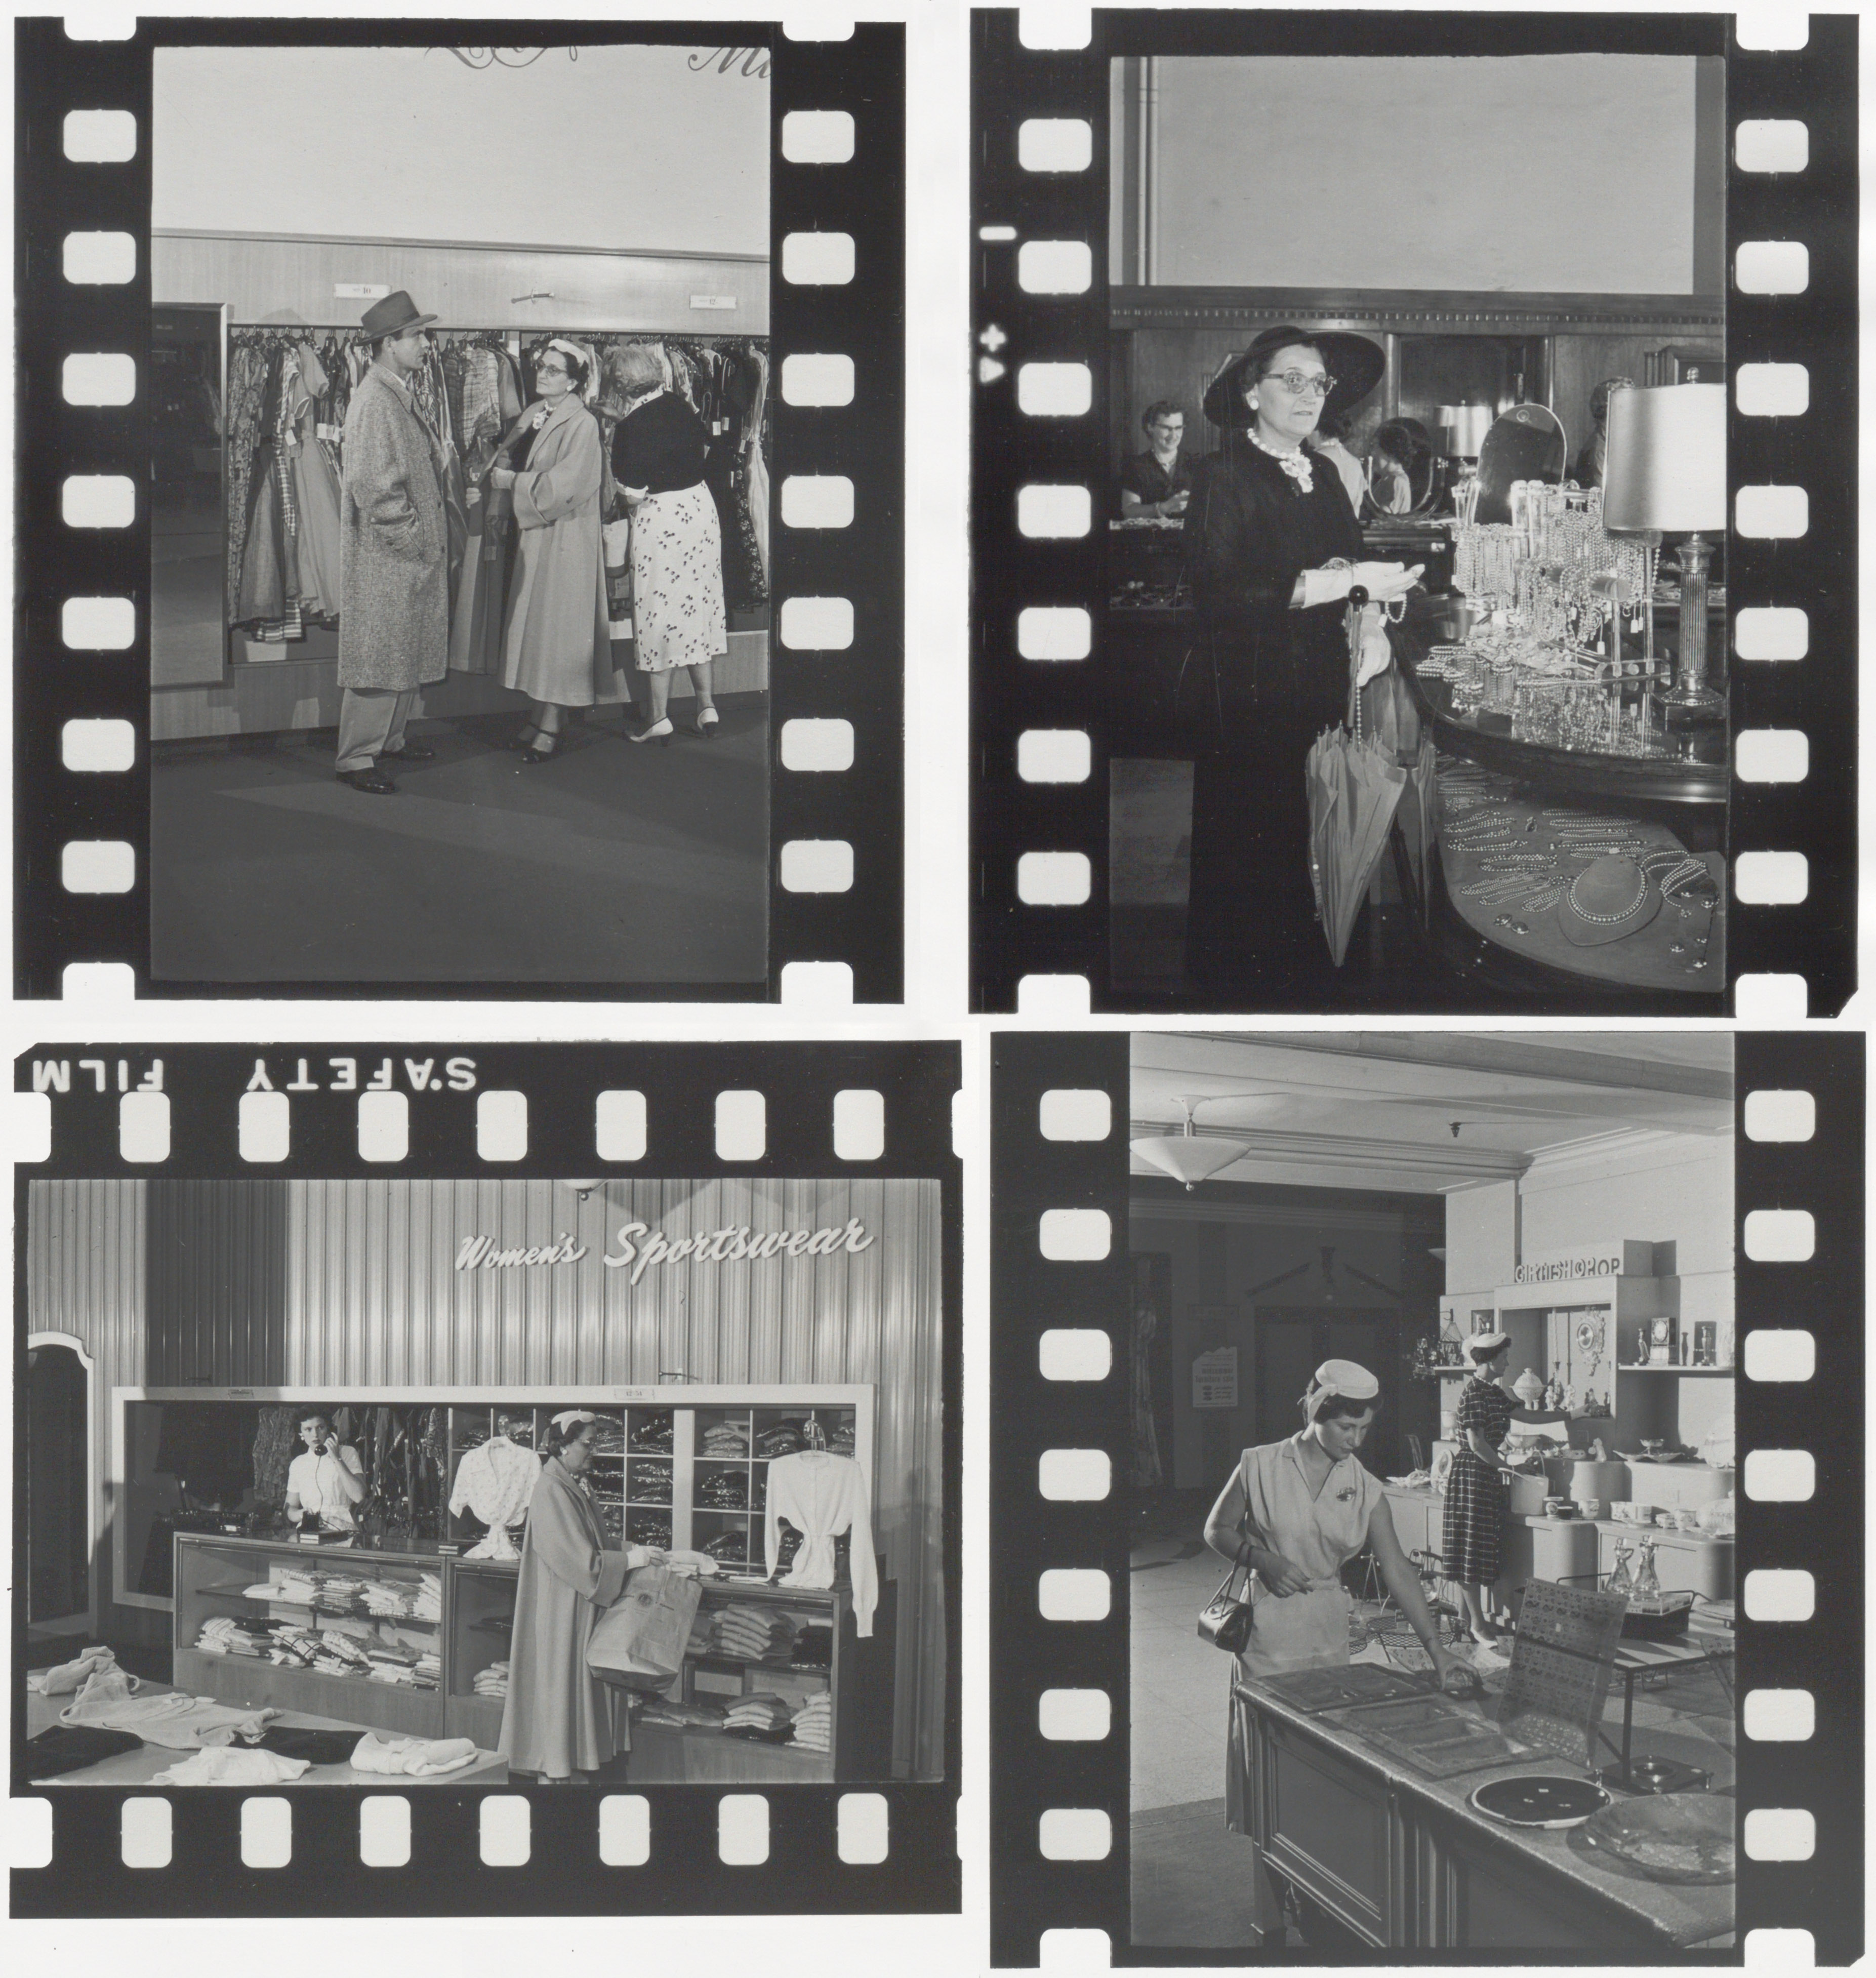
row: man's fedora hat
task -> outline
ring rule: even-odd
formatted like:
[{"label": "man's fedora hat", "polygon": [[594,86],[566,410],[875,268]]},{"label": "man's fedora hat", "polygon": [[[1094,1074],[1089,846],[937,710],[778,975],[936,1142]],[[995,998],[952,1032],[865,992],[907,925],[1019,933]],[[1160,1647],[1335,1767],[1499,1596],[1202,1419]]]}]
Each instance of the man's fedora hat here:
[{"label": "man's fedora hat", "polygon": [[367,337],[374,339],[397,335],[414,328],[422,328],[438,320],[437,315],[421,313],[408,292],[399,290],[373,303],[363,314],[361,327]]}]

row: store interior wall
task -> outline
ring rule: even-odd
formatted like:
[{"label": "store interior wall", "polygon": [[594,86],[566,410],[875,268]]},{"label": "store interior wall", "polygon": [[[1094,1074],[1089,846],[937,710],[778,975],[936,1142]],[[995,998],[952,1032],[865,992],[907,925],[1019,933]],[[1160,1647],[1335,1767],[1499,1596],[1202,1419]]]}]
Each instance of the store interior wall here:
[{"label": "store interior wall", "polygon": [[[1133,1184],[1130,1236],[1132,1252],[1163,1252],[1171,1258],[1170,1363],[1174,1434],[1169,1480],[1176,1489],[1216,1490],[1242,1450],[1259,1440],[1256,1373],[1259,1309],[1275,1308],[1289,1323],[1302,1308],[1315,1308],[1332,1325],[1339,1313],[1398,1322],[1403,1360],[1414,1337],[1438,1325],[1438,1266],[1430,1250],[1440,1242],[1441,1209],[1438,1198],[1206,1183],[1203,1200],[1189,1201],[1176,1186],[1137,1176]],[[1388,1447],[1404,1448],[1407,1434],[1428,1435],[1437,1425],[1438,1407],[1430,1384],[1411,1381],[1400,1358],[1376,1371],[1387,1390]],[[1232,1345],[1238,1351],[1238,1405],[1233,1409],[1194,1407],[1191,1362],[1205,1351]],[[1301,1426],[1300,1387],[1264,1414],[1281,1419],[1285,1434]],[[1333,1251],[1330,1278],[1323,1277],[1323,1249]],[[1268,1284],[1256,1301],[1247,1294]]]},{"label": "store interior wall", "polygon": [[627,44],[548,48],[522,65],[514,50],[476,66],[448,48],[206,47],[157,49],[154,60],[151,223],[155,229],[206,229],[265,235],[316,234],[766,256],[769,252],[769,89],[764,75],[698,61],[705,48]]},{"label": "store interior wall", "polygon": [[[1713,1136],[1654,1133],[1603,1147],[1537,1159],[1518,1182],[1455,1190],[1448,1198],[1446,1289],[1449,1293],[1483,1292],[1510,1283],[1517,1262],[1610,1239],[1673,1244],[1679,1322],[1685,1327],[1706,1319],[1731,1324],[1734,1312],[1734,1146],[1730,1133]],[[1708,1430],[1732,1414],[1732,1383],[1696,1376],[1678,1381],[1678,1426],[1682,1440],[1696,1446]]]},{"label": "store interior wall", "polygon": [[1159,58],[1147,198],[1141,201],[1137,61],[1110,64],[1110,256],[1117,282],[1139,282],[1139,228],[1147,229],[1153,283],[1211,287],[1680,295],[1719,292],[1724,280],[1723,59],[1591,54],[1491,58],[1309,57]]},{"label": "store interior wall", "polygon": [[[31,1183],[28,1198],[27,1295],[31,1329],[71,1334],[97,1362],[98,1537],[91,1563],[108,1639],[157,1647],[168,1642],[170,1616],[110,1600],[114,1522],[135,1512],[121,1501],[110,1456],[108,1398],[121,1386],[595,1385],[657,1383],[663,1372],[716,1383],[871,1382],[875,1385],[875,1543],[898,1589],[894,1764],[908,1777],[942,1775],[947,1643],[943,1587],[941,1290],[938,1185],[920,1181],[756,1182],[612,1182],[583,1202],[564,1184],[545,1182],[65,1182]],[[622,1224],[638,1219],[672,1237],[739,1224],[759,1230],[843,1226],[855,1217],[875,1239],[856,1255],[651,1269],[637,1287],[600,1261]],[[553,1243],[564,1230],[591,1247],[581,1264],[551,1268],[458,1272],[454,1262],[464,1236],[489,1235],[502,1247]]]}]

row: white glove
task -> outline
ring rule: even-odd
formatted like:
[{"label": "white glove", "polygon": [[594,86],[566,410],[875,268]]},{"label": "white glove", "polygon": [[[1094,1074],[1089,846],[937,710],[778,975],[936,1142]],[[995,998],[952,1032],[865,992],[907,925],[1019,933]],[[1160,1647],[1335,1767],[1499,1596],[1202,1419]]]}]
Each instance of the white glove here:
[{"label": "white glove", "polygon": [[1365,588],[1371,600],[1381,601],[1404,594],[1416,583],[1424,571],[1424,564],[1408,568],[1397,562],[1375,562],[1356,563],[1352,573],[1351,583]]},{"label": "white glove", "polygon": [[1302,574],[1303,588],[1302,607],[1305,609],[1345,600],[1355,577],[1347,567],[1305,570]]},{"label": "white glove", "polygon": [[1392,662],[1392,650],[1378,612],[1365,607],[1362,614],[1362,633],[1359,661],[1355,682],[1358,689],[1386,671]]}]

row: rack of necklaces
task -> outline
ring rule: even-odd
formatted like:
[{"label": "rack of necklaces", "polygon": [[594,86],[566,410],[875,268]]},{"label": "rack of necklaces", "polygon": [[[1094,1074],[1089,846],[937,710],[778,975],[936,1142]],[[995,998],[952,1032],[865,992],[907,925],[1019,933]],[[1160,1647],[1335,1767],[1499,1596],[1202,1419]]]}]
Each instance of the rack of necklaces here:
[{"label": "rack of necklaces", "polygon": [[1448,681],[1454,719],[1484,711],[1488,725],[1517,740],[1563,750],[1666,759],[1676,752],[1652,696],[1668,670],[1654,656],[1653,598],[1659,545],[1639,538],[1610,536],[1602,527],[1602,491],[1520,481],[1509,489],[1510,521],[1497,524],[1474,521],[1478,483],[1455,491],[1454,587],[1472,602],[1480,617],[1463,642],[1430,646],[1418,672]]}]

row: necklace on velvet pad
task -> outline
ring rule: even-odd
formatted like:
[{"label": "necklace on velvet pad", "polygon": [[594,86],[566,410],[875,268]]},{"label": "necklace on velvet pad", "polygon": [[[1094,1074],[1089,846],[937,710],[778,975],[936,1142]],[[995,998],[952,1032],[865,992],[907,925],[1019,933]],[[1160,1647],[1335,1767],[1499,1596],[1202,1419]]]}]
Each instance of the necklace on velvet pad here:
[{"label": "necklace on velvet pad", "polygon": [[1282,470],[1296,486],[1299,493],[1306,494],[1312,491],[1313,478],[1312,463],[1301,448],[1292,452],[1283,452],[1262,441],[1254,426],[1247,433],[1254,448],[1275,461]]}]

